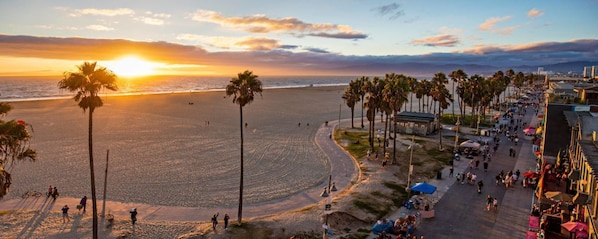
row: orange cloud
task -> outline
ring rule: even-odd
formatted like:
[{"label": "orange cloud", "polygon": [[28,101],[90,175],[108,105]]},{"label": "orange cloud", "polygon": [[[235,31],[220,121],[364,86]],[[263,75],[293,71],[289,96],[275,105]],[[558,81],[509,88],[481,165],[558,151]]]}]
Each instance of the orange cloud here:
[{"label": "orange cloud", "polygon": [[535,9],[531,9],[527,14],[528,17],[538,17],[543,15],[545,13],[538,11],[540,10]]},{"label": "orange cloud", "polygon": [[459,39],[456,35],[442,34],[444,35],[432,36],[421,39],[415,39],[411,41],[412,44],[421,45],[431,46],[435,46],[452,47],[459,43]]},{"label": "orange cloud", "polygon": [[319,24],[306,23],[296,18],[289,18],[273,19],[263,15],[256,15],[244,17],[226,17],[217,12],[204,10],[199,10],[192,14],[191,18],[196,21],[214,23],[229,27],[236,28],[249,32],[256,33],[285,32],[291,34],[297,34],[301,36],[306,35],[324,37],[360,39],[366,38],[367,35],[355,31],[349,26],[325,23]]},{"label": "orange cloud", "polygon": [[483,31],[485,31],[493,29],[496,24],[500,22],[509,20],[512,17],[510,16],[506,16],[502,17],[493,17],[486,20],[486,21],[479,25],[479,29]]},{"label": "orange cloud", "polygon": [[111,16],[126,15],[133,15],[135,12],[131,9],[127,8],[109,9],[101,9],[88,8],[84,9],[76,9],[71,13],[68,15],[75,17],[86,15],[108,16],[113,17]]},{"label": "orange cloud", "polygon": [[262,38],[257,38],[251,37],[235,43],[235,45],[240,46],[246,48],[250,50],[254,50],[263,51],[276,49],[280,47],[281,46],[278,41],[274,39]]}]

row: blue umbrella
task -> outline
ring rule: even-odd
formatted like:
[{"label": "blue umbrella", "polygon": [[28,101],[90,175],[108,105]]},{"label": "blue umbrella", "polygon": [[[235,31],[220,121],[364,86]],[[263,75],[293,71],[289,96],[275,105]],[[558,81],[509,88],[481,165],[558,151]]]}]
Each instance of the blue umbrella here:
[{"label": "blue umbrella", "polygon": [[429,184],[425,182],[421,182],[414,185],[409,189],[412,191],[417,191],[426,194],[431,194],[435,192],[437,188],[436,186]]}]

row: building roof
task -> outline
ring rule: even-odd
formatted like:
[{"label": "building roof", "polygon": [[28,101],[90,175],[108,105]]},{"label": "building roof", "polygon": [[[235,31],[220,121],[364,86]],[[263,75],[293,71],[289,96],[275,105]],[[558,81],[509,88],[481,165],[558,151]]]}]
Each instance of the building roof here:
[{"label": "building roof", "polygon": [[592,169],[592,172],[594,172],[594,174],[598,173],[598,149],[594,143],[592,141],[588,140],[579,140],[578,143],[581,148],[583,154],[584,154],[589,165]]},{"label": "building roof", "polygon": [[569,126],[570,127],[574,127],[576,126],[579,119],[583,117],[592,117],[592,115],[587,111],[563,111],[563,113]]},{"label": "building roof", "polygon": [[580,129],[582,137],[582,139],[588,140],[592,140],[592,136],[593,132],[598,132],[598,117],[595,117],[590,114],[590,116],[586,116],[580,117],[580,121],[581,125]]},{"label": "building roof", "polygon": [[397,120],[412,122],[431,122],[435,120],[435,115],[430,113],[412,112],[408,112],[404,111],[397,114]]},{"label": "building roof", "polygon": [[568,148],[571,133],[571,129],[568,124],[567,120],[565,116],[564,111],[570,111],[574,110],[574,105],[564,104],[552,104],[552,103],[548,105],[547,110],[545,114],[544,141],[543,149],[544,156],[549,156],[556,157],[561,150]]}]

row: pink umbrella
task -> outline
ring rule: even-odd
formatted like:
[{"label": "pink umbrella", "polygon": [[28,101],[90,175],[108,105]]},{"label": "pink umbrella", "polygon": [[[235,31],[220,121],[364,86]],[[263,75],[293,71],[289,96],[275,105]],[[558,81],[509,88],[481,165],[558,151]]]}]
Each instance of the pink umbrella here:
[{"label": "pink umbrella", "polygon": [[537,129],[531,126],[529,126],[522,131],[527,134],[531,134],[535,133],[536,130]]},{"label": "pink umbrella", "polygon": [[579,238],[588,238],[589,236],[588,232],[584,230],[579,231],[575,232],[575,235],[576,239]]},{"label": "pink umbrella", "polygon": [[570,232],[576,232],[584,230],[586,231],[588,230],[588,226],[586,223],[580,222],[574,222],[571,221],[561,224],[561,226],[568,230]]}]

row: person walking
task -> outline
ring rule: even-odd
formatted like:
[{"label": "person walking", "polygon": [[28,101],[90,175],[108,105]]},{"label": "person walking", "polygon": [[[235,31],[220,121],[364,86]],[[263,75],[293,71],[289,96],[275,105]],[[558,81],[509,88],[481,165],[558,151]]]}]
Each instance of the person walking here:
[{"label": "person walking", "polygon": [[486,211],[490,211],[494,200],[493,198],[489,193],[487,196],[486,209]]},{"label": "person walking", "polygon": [[452,177],[454,172],[454,165],[451,165],[451,168],[449,170],[449,177]]},{"label": "person walking", "polygon": [[136,208],[132,208],[130,211],[132,225],[134,226],[137,220],[137,216],[136,218],[138,212],[137,212]]},{"label": "person walking", "polygon": [[483,166],[484,170],[484,172],[488,172],[488,160],[484,160]]},{"label": "person walking", "polygon": [[58,187],[54,187],[52,193],[53,200],[57,200],[56,199],[59,195],[57,188]]},{"label": "person walking", "polygon": [[[83,209],[83,213],[87,212],[86,211],[86,206],[87,198],[88,197],[84,196],[83,197],[80,201],[81,208]],[[81,210],[80,208],[79,211]]]},{"label": "person walking", "polygon": [[49,185],[48,192],[47,191],[47,196],[48,198],[53,195],[53,189],[52,185]]},{"label": "person walking", "polygon": [[70,219],[68,213],[69,208],[68,205],[66,205],[60,210],[62,210],[63,218],[63,223],[70,222]]},{"label": "person walking", "polygon": [[497,212],[498,208],[498,201],[496,197],[494,198],[492,204],[493,202],[493,209],[495,213]]},{"label": "person walking", "polygon": [[230,218],[228,214],[225,214],[224,217],[224,229],[227,230],[228,230],[228,226],[229,220]]},{"label": "person walking", "polygon": [[216,226],[218,223],[217,218],[219,214],[218,212],[216,215],[215,213],[211,219],[212,225],[212,227],[214,231],[216,230]]}]

